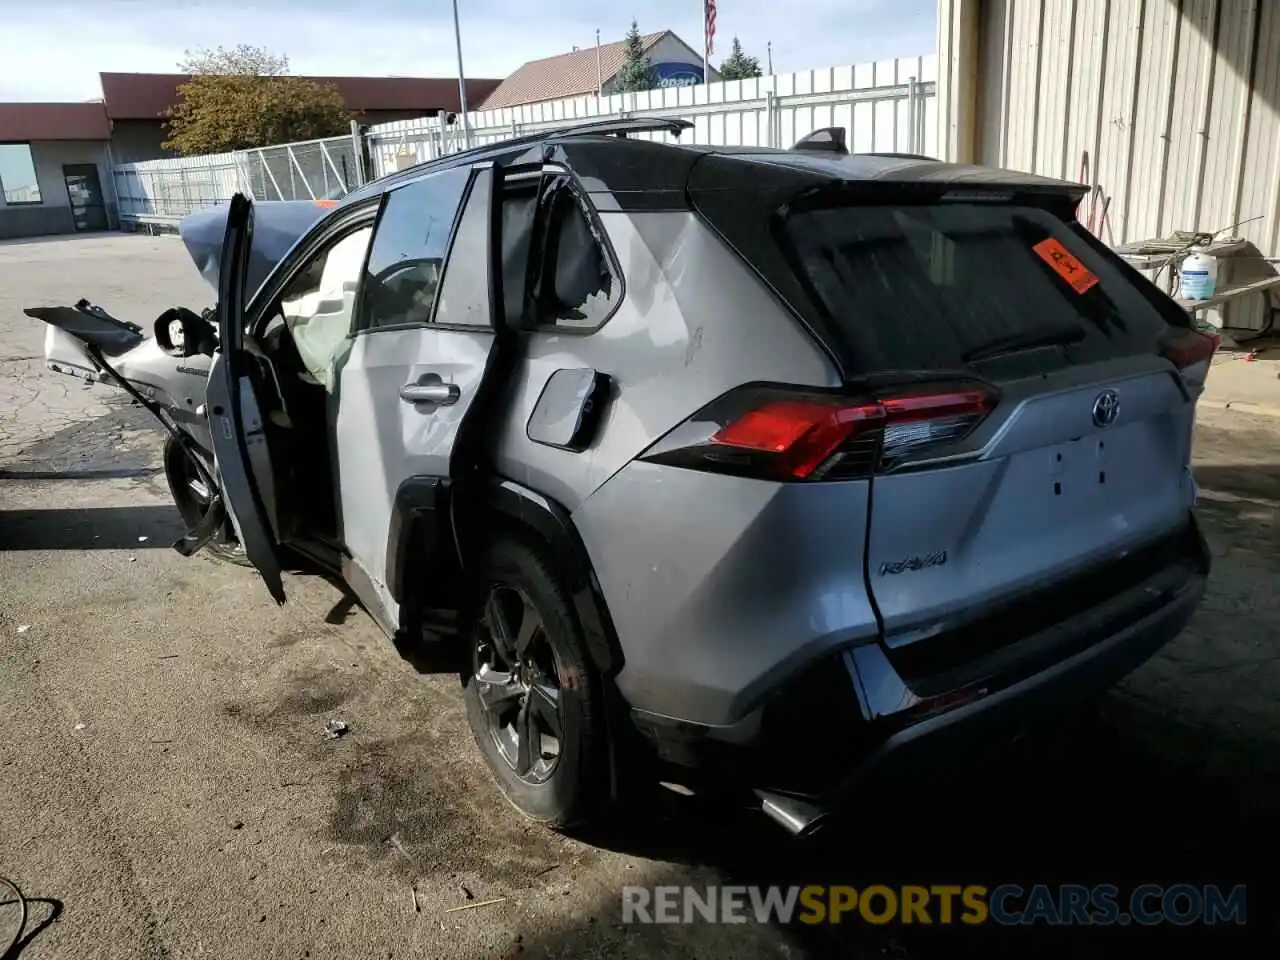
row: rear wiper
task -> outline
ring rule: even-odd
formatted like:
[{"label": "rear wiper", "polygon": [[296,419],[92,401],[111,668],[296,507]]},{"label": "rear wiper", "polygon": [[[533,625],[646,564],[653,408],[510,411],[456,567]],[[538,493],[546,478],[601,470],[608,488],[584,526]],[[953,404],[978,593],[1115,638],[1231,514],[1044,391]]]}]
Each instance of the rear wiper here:
[{"label": "rear wiper", "polygon": [[1070,344],[1082,340],[1086,334],[1082,328],[1060,328],[1049,330],[1044,329],[1024,331],[997,338],[969,350],[962,355],[962,359],[966,364],[1020,351],[1049,346]]}]

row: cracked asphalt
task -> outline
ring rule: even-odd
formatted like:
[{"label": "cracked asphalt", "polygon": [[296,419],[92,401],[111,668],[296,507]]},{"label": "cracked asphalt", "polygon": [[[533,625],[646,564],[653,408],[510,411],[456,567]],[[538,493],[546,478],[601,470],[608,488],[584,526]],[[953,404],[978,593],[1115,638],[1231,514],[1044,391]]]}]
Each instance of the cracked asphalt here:
[{"label": "cracked asphalt", "polygon": [[[417,672],[335,588],[317,578],[289,577],[290,604],[276,608],[250,572],[201,558],[185,560],[167,548],[180,531],[158,465],[159,439],[143,412],[42,368],[40,324],[21,316],[20,306],[89,299],[143,325],[173,302],[202,307],[210,298],[176,239],[109,236],[0,244],[0,868],[33,902],[21,958],[327,957],[951,957],[959,940],[990,955],[1091,956],[1151,949],[1198,934],[1202,947],[1241,949],[1227,930],[1056,929],[947,931],[853,925],[808,930],[762,925],[620,925],[623,884],[708,883],[1249,883],[1251,944],[1275,945],[1274,865],[1280,797],[1280,579],[1280,419],[1220,409],[1202,410],[1195,464],[1215,567],[1207,598],[1188,631],[1099,704],[1083,704],[1055,731],[974,761],[962,775],[928,779],[904,796],[863,795],[847,824],[814,845],[795,845],[757,815],[660,793],[600,836],[570,840],[525,823],[498,796],[472,747],[454,675]],[[345,738],[326,741],[321,728],[333,716],[351,725]],[[0,949],[10,929],[13,909],[0,903]]]}]

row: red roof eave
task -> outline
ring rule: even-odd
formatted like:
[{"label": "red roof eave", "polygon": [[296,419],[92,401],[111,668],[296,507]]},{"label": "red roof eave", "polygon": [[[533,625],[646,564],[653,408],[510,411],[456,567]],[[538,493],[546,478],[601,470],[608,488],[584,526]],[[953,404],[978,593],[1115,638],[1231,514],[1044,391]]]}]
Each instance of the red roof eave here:
[{"label": "red roof eave", "polygon": [[0,142],[60,141],[73,140],[108,140],[111,135],[111,124],[102,102],[84,103],[0,103]]},{"label": "red roof eave", "polygon": [[[313,80],[334,84],[348,109],[354,112],[375,111],[458,110],[459,104],[457,80],[446,78],[382,77],[306,77]],[[152,120],[161,118],[179,99],[178,88],[191,78],[183,74],[100,73],[107,115],[114,120]],[[474,108],[502,82],[498,79],[476,78],[466,82],[469,105]]]}]

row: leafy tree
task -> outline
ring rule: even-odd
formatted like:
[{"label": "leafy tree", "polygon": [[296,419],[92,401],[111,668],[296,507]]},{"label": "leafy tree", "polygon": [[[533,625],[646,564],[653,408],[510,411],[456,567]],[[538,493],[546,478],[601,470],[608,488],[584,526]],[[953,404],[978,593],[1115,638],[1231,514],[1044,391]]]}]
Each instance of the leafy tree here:
[{"label": "leafy tree", "polygon": [[287,55],[273,54],[265,49],[241,43],[229,50],[221,46],[211,50],[184,51],[184,58],[177,65],[182,73],[194,75],[234,75],[279,76],[288,74],[289,62]]},{"label": "leafy tree", "polygon": [[744,54],[738,38],[733,37],[731,54],[720,66],[719,71],[725,80],[734,80],[762,77],[762,72],[757,58]]},{"label": "leafy tree", "polygon": [[167,112],[168,139],[162,145],[184,156],[238,150],[338,135],[349,130],[350,114],[335,86],[287,74],[288,58],[259,48],[241,45],[234,48],[189,52],[179,66],[192,77],[178,88],[181,100]]},{"label": "leafy tree", "polygon": [[628,92],[648,90],[655,86],[654,71],[649,57],[645,51],[637,23],[634,19],[625,39],[625,59],[615,78],[615,92]]}]

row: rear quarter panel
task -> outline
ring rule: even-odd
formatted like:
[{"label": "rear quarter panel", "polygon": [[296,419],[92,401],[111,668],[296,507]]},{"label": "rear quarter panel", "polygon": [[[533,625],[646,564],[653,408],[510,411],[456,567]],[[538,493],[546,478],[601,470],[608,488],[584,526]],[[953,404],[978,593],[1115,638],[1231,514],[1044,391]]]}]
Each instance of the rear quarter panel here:
[{"label": "rear quarter panel", "polygon": [[[824,644],[848,641],[851,631],[874,634],[875,623],[861,578],[866,517],[865,484],[788,486],[632,462],[638,455],[688,416],[732,388],[754,380],[828,387],[840,383],[833,363],[732,250],[690,213],[616,213],[600,215],[625,280],[625,295],[613,316],[593,334],[536,333],[515,374],[497,453],[498,472],[561,502],[569,511],[587,549],[623,649],[625,665],[617,681],[631,705],[705,723],[730,723],[771,680]],[[611,399],[593,444],[580,454],[537,444],[526,436],[527,423],[549,377],[560,368],[594,368],[612,379]],[[832,549],[818,516],[839,504],[839,548]]]},{"label": "rear quarter panel", "polygon": [[[526,356],[515,370],[495,462],[502,474],[555,499],[572,512],[607,479],[682,420],[732,387],[755,380],[831,387],[839,383],[830,359],[783,309],[767,289],[718,238],[691,213],[666,212],[641,214],[607,213],[600,215],[624,277],[625,295],[613,316],[594,333],[539,332],[531,335]],[[592,368],[612,378],[611,398],[594,444],[577,454],[535,443],[527,438],[527,423],[549,378],[561,368]]]}]

